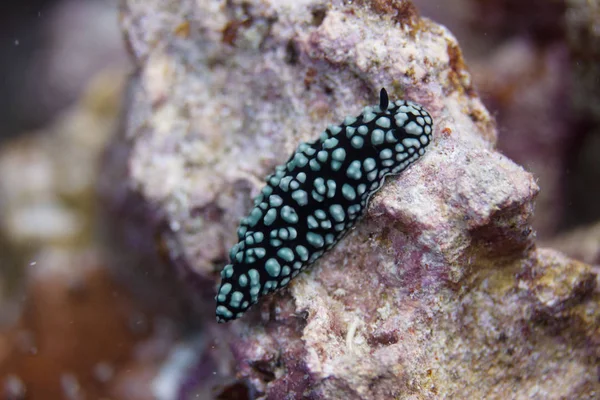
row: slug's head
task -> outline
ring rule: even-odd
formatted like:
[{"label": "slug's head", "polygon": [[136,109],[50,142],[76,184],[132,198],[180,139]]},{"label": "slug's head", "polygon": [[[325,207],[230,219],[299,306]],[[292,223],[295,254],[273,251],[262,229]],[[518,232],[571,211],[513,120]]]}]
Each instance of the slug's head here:
[{"label": "slug's head", "polygon": [[424,148],[428,146],[432,139],[433,122],[431,117],[427,110],[420,105],[411,101],[405,100],[398,100],[389,104],[387,92],[381,88],[380,99],[380,105],[381,110],[387,110],[392,116],[395,134],[396,137],[405,148],[410,149],[420,155],[424,154]]}]

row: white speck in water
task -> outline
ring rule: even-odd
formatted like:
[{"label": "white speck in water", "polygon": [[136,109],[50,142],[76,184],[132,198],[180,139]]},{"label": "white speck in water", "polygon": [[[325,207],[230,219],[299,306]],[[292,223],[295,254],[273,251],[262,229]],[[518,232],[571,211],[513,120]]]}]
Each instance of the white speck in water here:
[{"label": "white speck in water", "polygon": [[18,39],[17,38],[14,42],[14,44],[15,46],[19,46],[20,43]]}]

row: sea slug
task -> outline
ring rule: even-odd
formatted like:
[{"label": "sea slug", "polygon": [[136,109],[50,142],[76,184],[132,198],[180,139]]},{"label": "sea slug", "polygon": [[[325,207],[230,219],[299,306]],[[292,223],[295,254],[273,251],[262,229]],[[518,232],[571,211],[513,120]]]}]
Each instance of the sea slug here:
[{"label": "sea slug", "polygon": [[359,116],[347,116],[340,125],[331,125],[313,142],[301,143],[286,163],[275,168],[275,172],[266,178],[266,185],[254,201],[254,206],[247,217],[242,219],[237,232],[239,242],[230,249],[230,262],[221,272],[221,283],[217,296],[216,318],[218,322],[226,322],[238,318],[262,296],[284,287],[297,275],[312,264],[337,243],[354,225],[365,210],[370,198],[383,184],[386,176],[399,173],[423,155],[432,138],[433,121],[429,113],[420,105],[404,100],[389,102],[387,92],[381,89],[379,106],[365,107]]}]

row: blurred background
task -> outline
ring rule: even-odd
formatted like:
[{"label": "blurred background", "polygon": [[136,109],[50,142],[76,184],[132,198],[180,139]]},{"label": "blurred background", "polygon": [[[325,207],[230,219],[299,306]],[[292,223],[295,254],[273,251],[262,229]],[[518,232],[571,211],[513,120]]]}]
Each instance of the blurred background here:
[{"label": "blurred background", "polygon": [[169,320],[144,309],[106,272],[106,256],[97,239],[96,177],[104,146],[117,129],[126,77],[132,69],[118,24],[120,2],[111,0],[29,0],[2,2],[0,16],[0,267],[0,399],[155,399],[151,383],[177,334]]},{"label": "blurred background", "polygon": [[[161,392],[168,399],[170,389],[154,379],[172,347],[184,333],[171,319],[141,304],[105,271],[109,251],[98,239],[98,209],[95,186],[104,147],[118,129],[127,76],[132,70],[119,28],[119,2],[115,0],[29,0],[25,2],[3,2],[0,17],[0,325],[0,395],[8,399],[154,399]],[[600,264],[600,2],[580,0],[414,0],[422,14],[448,27],[457,37],[481,98],[496,118],[499,132],[498,149],[536,175],[542,189],[538,199],[535,224],[540,242],[562,250],[589,263]]]}]

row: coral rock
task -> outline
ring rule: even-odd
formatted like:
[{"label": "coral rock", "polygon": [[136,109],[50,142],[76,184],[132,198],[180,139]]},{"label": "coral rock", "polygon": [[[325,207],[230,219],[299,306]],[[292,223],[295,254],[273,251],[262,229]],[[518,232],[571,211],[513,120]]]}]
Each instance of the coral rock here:
[{"label": "coral rock", "polygon": [[[531,222],[538,187],[532,175],[495,150],[496,126],[475,92],[456,40],[445,28],[419,16],[408,1],[342,3],[269,1],[196,2],[177,0],[131,1],[123,7],[122,23],[138,72],[131,82],[128,115],[121,137],[114,141],[105,169],[111,183],[103,185],[103,195],[128,240],[149,260],[156,239],[171,263],[163,266],[163,276],[184,278],[172,281],[180,300],[188,303],[207,333],[223,348],[231,349],[231,356],[221,358],[217,368],[241,379],[223,392],[238,393],[240,382],[254,395],[269,398],[497,398],[537,398],[584,397],[599,389],[596,367],[588,361],[597,340],[593,316],[598,303],[591,269],[554,253],[536,249]],[[387,183],[373,198],[363,221],[312,268],[289,284],[289,288],[266,298],[238,321],[217,328],[214,318],[214,295],[220,269],[226,262],[228,248],[236,242],[236,226],[261,188],[261,178],[286,159],[300,141],[314,139],[326,126],[375,102],[380,87],[387,87],[391,98],[404,97],[426,106],[434,120],[434,141],[421,161]],[[576,328],[566,324],[558,331],[544,328],[548,319],[580,318]],[[154,295],[174,290],[164,283]]]}]

